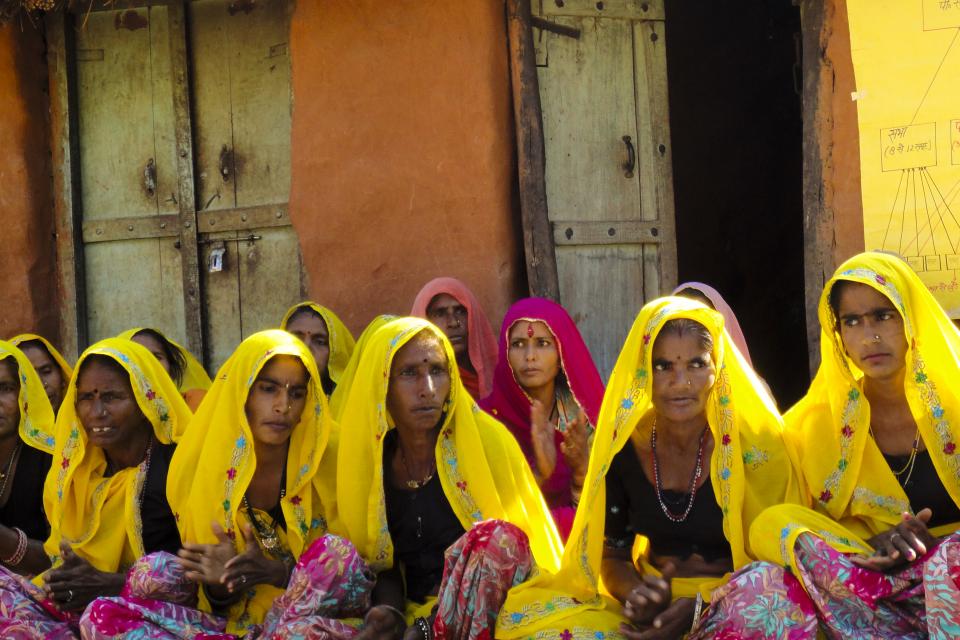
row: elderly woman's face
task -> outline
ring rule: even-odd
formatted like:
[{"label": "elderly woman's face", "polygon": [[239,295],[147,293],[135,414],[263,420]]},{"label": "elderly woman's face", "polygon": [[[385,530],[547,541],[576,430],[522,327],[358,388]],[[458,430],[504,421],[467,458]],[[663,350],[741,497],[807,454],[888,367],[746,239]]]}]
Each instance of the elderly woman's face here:
[{"label": "elderly woman's face", "polygon": [[392,362],[387,397],[387,409],[401,433],[407,430],[428,431],[438,426],[442,417],[444,404],[450,392],[451,384],[448,361],[441,343],[433,334],[421,333],[405,344],[395,355]]},{"label": "elderly woman's face", "polygon": [[673,332],[661,333],[656,339],[652,352],[653,384],[653,403],[657,414],[674,422],[682,422],[693,419],[704,414],[710,392],[716,380],[716,372],[711,352],[703,347],[701,337],[692,332],[687,331],[681,334]]},{"label": "elderly woman's face", "polygon": [[121,451],[141,441],[144,431],[151,428],[148,421],[140,409],[130,383],[129,377],[118,367],[105,362],[100,358],[92,358],[84,364],[77,381],[76,410],[90,444],[109,450]]}]

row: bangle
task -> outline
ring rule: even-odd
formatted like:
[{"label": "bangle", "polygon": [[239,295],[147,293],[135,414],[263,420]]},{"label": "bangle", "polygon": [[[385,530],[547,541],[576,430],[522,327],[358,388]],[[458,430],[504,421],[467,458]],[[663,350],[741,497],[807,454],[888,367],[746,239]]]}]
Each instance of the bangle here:
[{"label": "bangle", "polygon": [[691,627],[691,632],[696,628],[698,623],[701,616],[704,601],[703,597],[701,593],[697,593],[694,612],[693,619]]},{"label": "bangle", "polygon": [[17,545],[13,554],[8,558],[0,558],[1,563],[11,566],[16,566],[22,561],[26,553],[28,544],[28,539],[25,533],[20,529],[15,527],[11,529],[18,535]]},{"label": "bangle", "polygon": [[433,634],[431,624],[423,617],[419,617],[414,620],[414,625],[419,630],[422,635],[424,640],[433,640]]}]

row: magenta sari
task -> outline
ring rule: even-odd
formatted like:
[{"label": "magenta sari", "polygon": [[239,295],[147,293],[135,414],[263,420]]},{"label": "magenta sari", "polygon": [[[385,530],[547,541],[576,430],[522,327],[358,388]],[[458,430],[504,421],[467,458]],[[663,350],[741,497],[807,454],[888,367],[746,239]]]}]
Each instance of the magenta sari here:
[{"label": "magenta sari", "polygon": [[[492,393],[480,402],[481,407],[508,427],[518,442],[531,467],[535,466],[530,423],[531,401],[514,377],[507,355],[509,330],[517,321],[540,321],[545,323],[556,339],[562,370],[575,403],[585,414],[591,425],[596,425],[603,397],[604,386],[593,360],[573,320],[564,308],[554,302],[540,298],[526,298],[518,301],[511,306],[504,318],[498,339],[499,351],[494,377]],[[540,486],[562,537],[565,541],[570,530],[575,512],[570,488],[571,470],[559,453],[564,434],[557,430],[555,437],[558,453],[556,467],[553,474]]]}]

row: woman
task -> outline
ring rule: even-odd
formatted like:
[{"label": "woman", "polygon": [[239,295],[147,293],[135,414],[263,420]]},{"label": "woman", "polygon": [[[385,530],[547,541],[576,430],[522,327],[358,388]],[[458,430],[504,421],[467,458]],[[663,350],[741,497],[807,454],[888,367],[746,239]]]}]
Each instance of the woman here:
[{"label": "woman", "polygon": [[591,434],[597,420],[604,392],[603,384],[587,348],[572,319],[562,307],[548,300],[537,298],[528,298],[516,302],[508,311],[503,321],[499,341],[499,358],[495,371],[493,392],[480,403],[482,408],[508,427],[520,444],[551,510],[562,539],[567,540],[586,472]]},{"label": "woman", "polygon": [[0,636],[35,637],[73,637],[79,615],[96,596],[119,594],[125,585],[125,572],[139,558],[154,550],[175,550],[180,546],[176,523],[166,499],[167,470],[175,446],[191,414],[170,379],[153,356],[142,347],[123,339],[106,339],[90,347],[81,355],[57,419],[52,469],[44,484],[44,502],[52,531],[44,547],[54,566],[31,582],[0,568],[0,597],[5,602],[0,619]]},{"label": "woman", "polygon": [[[601,606],[597,578],[622,606],[622,634],[628,638],[677,638],[688,632],[715,588],[723,584],[728,573],[752,561],[753,552],[746,537],[751,523],[767,506],[801,499],[797,478],[783,438],[780,418],[758,380],[723,329],[723,316],[695,301],[669,297],[651,301],[641,310],[613,370],[598,424],[586,487],[559,576],[543,578],[539,586],[559,585],[573,600],[555,602],[555,617],[580,613],[580,609]],[[505,615],[519,614],[500,627],[498,637],[517,638],[536,633],[551,616],[528,615],[508,600]]]},{"label": "woman", "polygon": [[11,338],[10,343],[21,350],[27,357],[40,377],[45,392],[56,416],[62,402],[67,384],[72,375],[72,369],[57,349],[48,341],[39,335],[26,333]]},{"label": "woman", "polygon": [[154,355],[176,384],[191,410],[195,411],[212,382],[202,364],[186,349],[169,339],[163,333],[151,328],[134,328],[122,333],[117,337],[130,340],[144,347]]},{"label": "woman", "polygon": [[[85,634],[97,637],[122,637],[123,633],[138,633],[151,637],[165,632],[167,637],[192,638],[199,633],[228,633],[250,637],[273,634],[285,611],[282,604],[290,599],[293,610],[315,609],[322,602],[303,595],[307,585],[319,580],[343,580],[323,568],[333,550],[339,549],[338,539],[325,539],[327,518],[332,516],[335,456],[325,456],[332,425],[313,359],[305,344],[284,331],[270,330],[247,337],[223,366],[174,456],[168,490],[185,541],[175,563],[167,553],[148,558],[147,581],[179,585],[155,599],[105,598],[94,602],[82,621]],[[314,557],[314,563],[306,567],[294,564]],[[266,618],[269,629],[261,629]],[[317,547],[309,546],[320,537]]]},{"label": "woman", "polygon": [[493,377],[497,354],[497,346],[493,330],[476,297],[463,282],[454,278],[443,277],[433,279],[423,287],[414,300],[411,316],[428,319],[440,328],[447,336],[453,346],[462,381],[468,392],[476,399],[485,398],[492,390]]},{"label": "woman", "polygon": [[34,575],[49,567],[49,559],[44,552],[43,544],[50,532],[43,506],[43,480],[50,468],[54,441],[53,434],[54,414],[40,379],[26,356],[10,343],[0,341],[0,563],[12,571],[24,575]]},{"label": "woman", "polygon": [[360,359],[364,349],[374,333],[385,324],[398,318],[398,316],[387,314],[382,314],[375,317],[363,330],[357,340],[352,353],[339,379],[337,387],[330,396],[330,410],[335,422],[339,424],[346,398],[349,394],[351,383],[355,376]]},{"label": "woman", "polygon": [[367,629],[375,628],[399,639],[410,622],[407,638],[491,638],[497,615],[508,590],[523,582],[535,566],[549,572],[557,569],[560,545],[542,497],[515,441],[499,423],[478,410],[461,384],[452,347],[440,329],[421,319],[403,318],[385,324],[371,338],[362,355],[343,414],[343,423],[351,426],[341,434],[337,483],[338,525],[376,576],[371,609],[365,614]]},{"label": "woman", "polygon": [[953,579],[960,555],[956,531],[960,525],[960,453],[956,444],[960,435],[952,420],[960,409],[956,383],[960,376],[960,335],[930,292],[905,262],[887,254],[871,252],[857,255],[840,266],[825,288],[818,307],[821,326],[821,365],[806,396],[785,415],[788,437],[795,441],[812,508],[778,507],[761,514],[750,534],[751,544],[763,559],[790,568],[790,574],[767,572],[762,601],[779,600],[777,609],[764,613],[770,624],[756,627],[758,595],[748,584],[763,568],[757,568],[731,583],[704,628],[703,638],[720,630],[752,637],[773,637],[788,625],[819,628],[829,637],[915,638],[956,636],[960,593]]},{"label": "woman", "polygon": [[281,323],[281,328],[293,334],[307,345],[315,360],[316,367],[320,374],[324,392],[329,398],[342,378],[343,372],[354,349],[354,337],[336,314],[329,309],[314,302],[305,301],[291,307],[286,313]]}]

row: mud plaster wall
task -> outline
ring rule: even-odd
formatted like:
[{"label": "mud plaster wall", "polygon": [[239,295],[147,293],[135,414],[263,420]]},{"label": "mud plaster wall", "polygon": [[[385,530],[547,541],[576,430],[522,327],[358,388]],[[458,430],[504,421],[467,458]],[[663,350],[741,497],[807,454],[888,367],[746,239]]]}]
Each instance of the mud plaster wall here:
[{"label": "mud plaster wall", "polygon": [[335,310],[355,332],[377,313],[408,313],[416,292],[431,278],[442,275],[458,277],[474,290],[495,327],[524,283],[513,192],[515,155],[503,2],[495,0],[462,0],[456,3],[378,2],[371,0],[299,0],[292,22],[293,107],[291,212],[300,240],[311,297]]},{"label": "mud plaster wall", "polygon": [[3,311],[0,321],[0,337],[7,338],[24,331],[39,332],[56,341],[58,328],[55,276],[56,268],[54,244],[48,126],[47,78],[44,41],[40,30],[29,24],[22,25],[15,23],[0,26],[0,163],[0,224],[3,240],[0,256],[0,301]]}]

